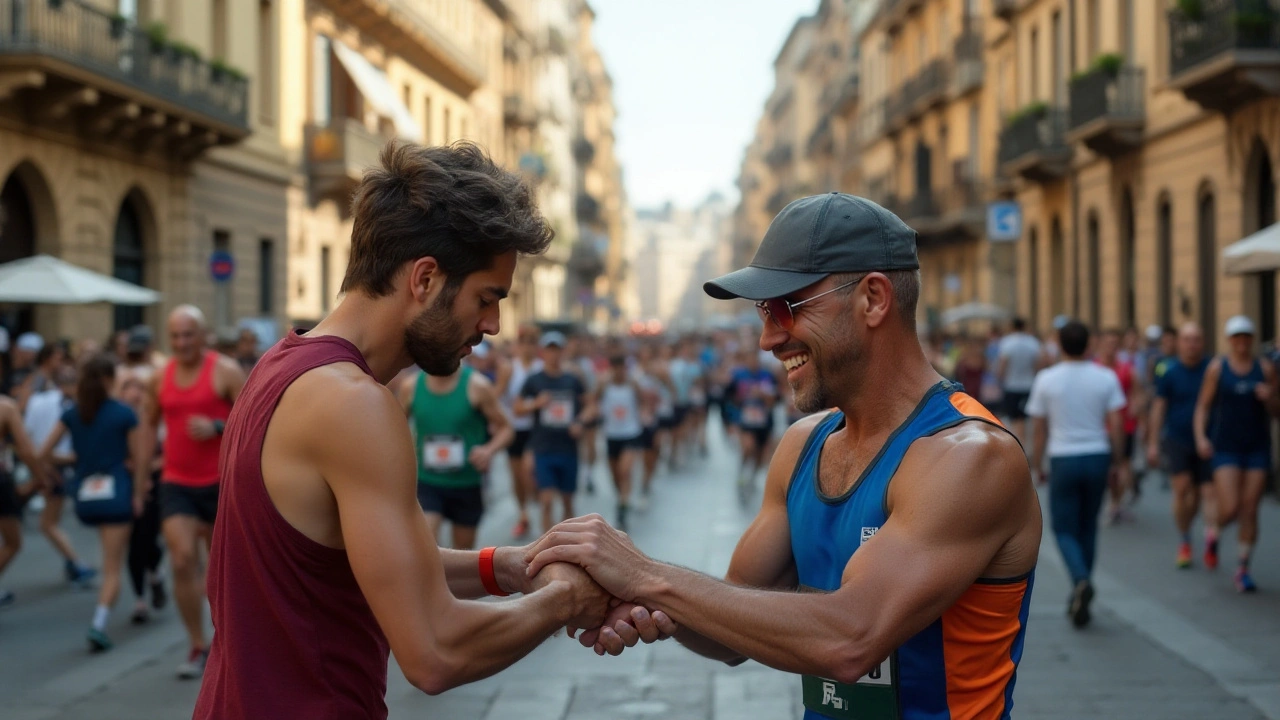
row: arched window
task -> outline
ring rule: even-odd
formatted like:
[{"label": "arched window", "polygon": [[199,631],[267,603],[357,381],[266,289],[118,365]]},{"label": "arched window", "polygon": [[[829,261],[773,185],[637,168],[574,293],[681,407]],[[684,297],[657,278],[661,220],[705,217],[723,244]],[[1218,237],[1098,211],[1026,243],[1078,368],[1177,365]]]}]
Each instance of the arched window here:
[{"label": "arched window", "polygon": [[1065,272],[1063,271],[1066,266],[1064,238],[1060,218],[1056,216],[1051,220],[1050,272],[1051,310],[1055,316],[1066,313],[1065,280]]},{"label": "arched window", "polygon": [[1211,188],[1207,185],[1201,190],[1197,207],[1197,291],[1198,319],[1203,329],[1207,350],[1212,353],[1216,348],[1217,336],[1216,289],[1217,267],[1216,214],[1215,198]]},{"label": "arched window", "polygon": [[[142,225],[133,201],[127,197],[122,203],[118,214],[114,236],[113,249],[113,276],[119,279],[139,285],[144,285],[145,253]],[[143,322],[143,308],[138,306],[123,306],[117,305],[114,309],[114,330],[125,330]]]},{"label": "arched window", "polygon": [[1100,226],[1096,211],[1090,210],[1086,224],[1087,241],[1087,271],[1082,280],[1088,289],[1090,326],[1096,331],[1101,327],[1101,308],[1100,277],[1101,273],[1100,250]]},{"label": "arched window", "polygon": [[1156,267],[1157,317],[1160,324],[1166,327],[1173,325],[1173,274],[1172,270],[1173,236],[1172,208],[1168,192],[1161,194],[1157,207]]}]

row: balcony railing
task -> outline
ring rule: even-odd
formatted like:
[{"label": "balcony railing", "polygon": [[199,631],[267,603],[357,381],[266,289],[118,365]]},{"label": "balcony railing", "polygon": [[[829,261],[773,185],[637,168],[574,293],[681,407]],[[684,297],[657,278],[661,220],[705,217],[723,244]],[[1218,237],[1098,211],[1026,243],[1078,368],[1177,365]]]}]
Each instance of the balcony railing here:
[{"label": "balcony railing", "polygon": [[1280,93],[1280,0],[1200,0],[1197,15],[1190,16],[1177,8],[1169,12],[1170,84],[1181,89],[1191,99],[1211,109],[1226,110],[1262,95]]},{"label": "balcony railing", "polygon": [[507,124],[519,126],[531,126],[537,124],[537,112],[535,107],[523,94],[513,93],[504,96],[504,118]]},{"label": "balcony railing", "polygon": [[873,143],[883,135],[885,127],[886,113],[886,98],[864,105],[859,109],[857,121],[859,144],[864,147]]},{"label": "balcony railing", "polygon": [[361,121],[353,118],[336,118],[326,125],[309,125],[304,128],[307,157],[307,167],[314,197],[335,196],[345,199],[361,179],[366,168],[377,165],[381,150],[387,139],[367,129]]},{"label": "balcony railing", "polygon": [[1144,122],[1145,73],[1142,68],[1124,67],[1114,74],[1101,67],[1071,80],[1069,93],[1070,103],[1068,140],[1083,140],[1091,149],[1104,154],[1115,154],[1135,146],[1141,139],[1141,132]]},{"label": "balcony railing", "polygon": [[808,156],[830,153],[834,148],[834,136],[829,115],[823,115],[810,135],[806,147],[806,151]]},{"label": "balcony railing", "polygon": [[770,166],[775,168],[789,164],[792,160],[793,156],[793,149],[791,145],[787,143],[777,143],[765,154],[764,161]]},{"label": "balcony railing", "polygon": [[935,59],[926,65],[913,77],[903,84],[902,88],[893,97],[891,108],[887,110],[887,122],[896,127],[912,120],[934,104],[945,99],[948,81],[948,63],[941,59]]},{"label": "balcony railing", "polygon": [[[127,87],[139,94],[180,110],[188,122],[210,124],[217,133],[232,141],[248,134],[248,81],[172,45],[152,41],[145,32],[80,0],[0,0],[0,58],[41,57],[74,68],[69,77],[82,78],[85,72]],[[16,61],[6,60],[11,68]]]},{"label": "balcony railing", "polygon": [[1066,113],[1059,107],[1026,112],[1013,120],[1001,131],[999,143],[998,162],[1012,174],[1016,173],[1033,180],[1042,181],[1059,177],[1065,172],[1066,163],[1070,156],[1070,147],[1065,143]]}]

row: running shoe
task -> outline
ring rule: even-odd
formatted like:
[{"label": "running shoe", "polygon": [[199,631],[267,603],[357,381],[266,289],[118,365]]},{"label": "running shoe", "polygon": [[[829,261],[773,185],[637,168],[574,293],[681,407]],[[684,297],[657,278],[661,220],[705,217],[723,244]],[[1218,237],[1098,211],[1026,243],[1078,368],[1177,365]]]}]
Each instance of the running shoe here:
[{"label": "running shoe", "polygon": [[167,603],[167,594],[163,579],[156,579],[151,584],[151,607],[158,611],[163,609]]},{"label": "running shoe", "polygon": [[1189,543],[1184,542],[1179,545],[1176,562],[1178,568],[1183,569],[1188,569],[1192,567],[1192,550]]},{"label": "running shoe", "polygon": [[109,650],[113,647],[113,643],[104,632],[95,628],[92,628],[88,631],[87,636],[90,652],[95,653],[103,652]]},{"label": "running shoe", "polygon": [[1253,593],[1257,591],[1257,587],[1247,570],[1243,568],[1239,568],[1236,573],[1234,581],[1236,589],[1239,593]]},{"label": "running shoe", "polygon": [[7,607],[13,604],[16,599],[15,594],[9,590],[0,590],[0,608]]},{"label": "running shoe", "polygon": [[1203,560],[1206,569],[1211,570],[1215,570],[1218,566],[1218,542],[1216,538],[1211,540],[1207,540],[1204,553]]},{"label": "running shoe", "polygon": [[514,539],[519,539],[525,537],[529,531],[529,523],[527,519],[521,519],[512,527],[511,534]]},{"label": "running shoe", "polygon": [[1094,595],[1093,586],[1086,580],[1082,580],[1076,584],[1073,592],[1069,609],[1070,616],[1074,627],[1081,628],[1088,624],[1091,619],[1089,607]]},{"label": "running shoe", "polygon": [[650,497],[648,492],[641,492],[639,496],[634,503],[637,510],[641,512],[647,512],[650,507]]},{"label": "running shoe", "polygon": [[64,570],[68,581],[73,584],[83,588],[98,575],[97,570],[86,566],[67,561]]},{"label": "running shoe", "polygon": [[145,604],[138,604],[131,615],[131,624],[138,625],[146,624],[150,619],[150,612],[148,608]]},{"label": "running shoe", "polygon": [[192,648],[189,653],[187,660],[178,667],[177,674],[180,679],[197,679],[202,677],[207,662],[208,652],[206,649],[198,648]]}]

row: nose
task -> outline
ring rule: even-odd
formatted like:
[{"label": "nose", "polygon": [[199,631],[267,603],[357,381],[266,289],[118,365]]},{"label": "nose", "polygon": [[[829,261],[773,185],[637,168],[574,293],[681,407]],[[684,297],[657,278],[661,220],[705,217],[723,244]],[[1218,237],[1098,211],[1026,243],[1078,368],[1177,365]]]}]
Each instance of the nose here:
[{"label": "nose", "polygon": [[764,351],[771,352],[776,348],[784,344],[789,337],[789,333],[781,328],[771,317],[767,317],[764,322],[759,341],[759,348]]},{"label": "nose", "polygon": [[498,335],[500,331],[500,310],[495,306],[494,312],[483,315],[479,324],[478,329],[483,333],[492,336]]}]

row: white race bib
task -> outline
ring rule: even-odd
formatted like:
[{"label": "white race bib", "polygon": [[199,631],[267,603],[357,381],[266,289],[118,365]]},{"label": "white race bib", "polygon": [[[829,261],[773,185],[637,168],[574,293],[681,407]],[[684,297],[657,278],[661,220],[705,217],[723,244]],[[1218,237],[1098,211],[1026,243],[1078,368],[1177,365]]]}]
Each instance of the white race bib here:
[{"label": "white race bib", "polygon": [[116,480],[111,474],[97,474],[83,478],[78,491],[77,497],[80,502],[110,500],[116,498]]},{"label": "white race bib", "polygon": [[572,399],[562,398],[552,398],[547,405],[542,408],[540,416],[541,426],[553,428],[567,428],[572,424],[574,415],[573,409],[574,404]]},{"label": "white race bib", "polygon": [[764,408],[756,405],[748,405],[743,408],[742,415],[742,425],[753,428],[764,427],[767,423],[767,416]]},{"label": "white race bib", "polygon": [[422,455],[424,468],[433,471],[454,471],[462,468],[466,461],[464,440],[457,436],[433,436],[424,441]]}]

